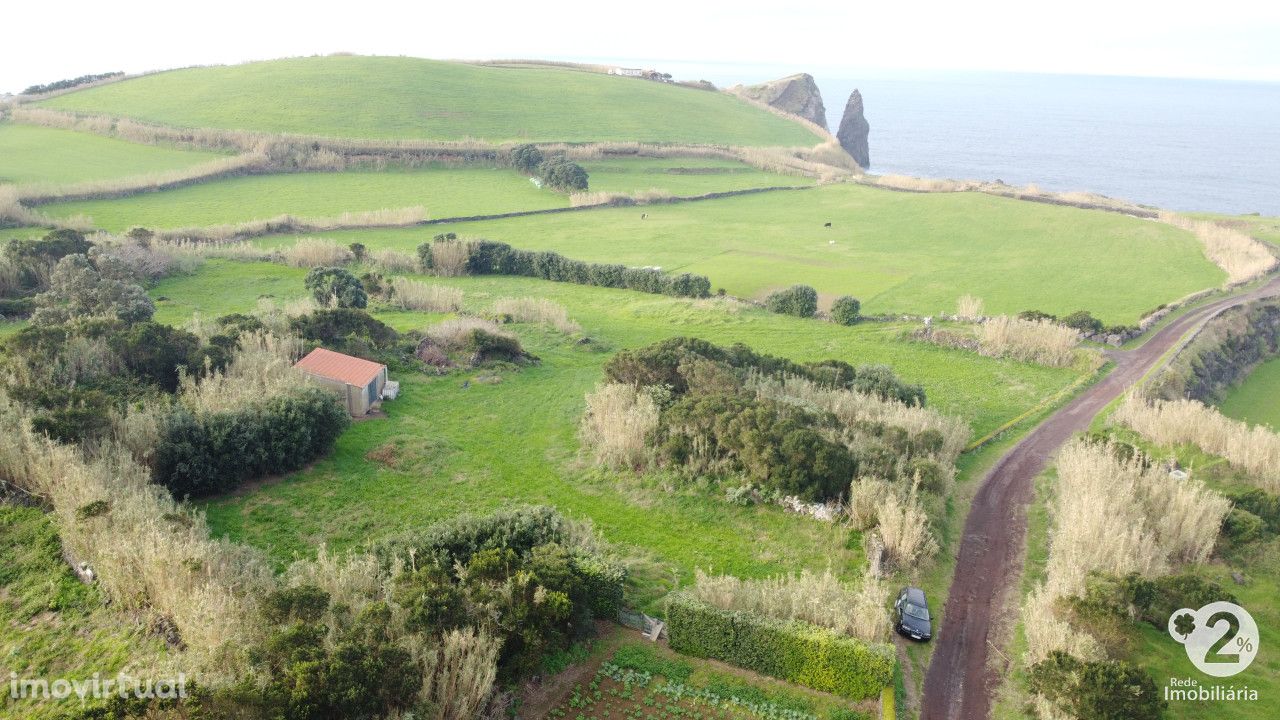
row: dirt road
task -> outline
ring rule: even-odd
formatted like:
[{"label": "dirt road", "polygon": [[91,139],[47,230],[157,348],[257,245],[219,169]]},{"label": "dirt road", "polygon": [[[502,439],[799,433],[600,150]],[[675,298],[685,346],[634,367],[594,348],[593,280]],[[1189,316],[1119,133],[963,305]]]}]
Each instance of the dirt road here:
[{"label": "dirt road", "polygon": [[1108,375],[1044,421],[1000,459],[984,479],[974,499],[967,518],[943,622],[925,679],[921,720],[985,720],[990,714],[991,694],[999,679],[999,672],[987,663],[991,647],[1000,638],[993,636],[993,613],[1004,611],[1003,600],[1021,574],[1021,554],[1026,528],[1026,509],[1032,494],[1033,481],[1045,468],[1052,454],[1074,434],[1088,427],[1095,415],[1149,371],[1183,336],[1227,308],[1261,297],[1280,295],[1280,277],[1247,294],[1226,298],[1193,310],[1156,332],[1146,343],[1137,349],[1110,353],[1116,365]]}]

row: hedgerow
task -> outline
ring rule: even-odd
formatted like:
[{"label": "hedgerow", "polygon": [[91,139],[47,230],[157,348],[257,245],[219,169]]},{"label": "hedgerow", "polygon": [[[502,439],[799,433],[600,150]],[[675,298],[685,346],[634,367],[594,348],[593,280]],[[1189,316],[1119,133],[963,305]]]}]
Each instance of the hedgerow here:
[{"label": "hedgerow", "polygon": [[[471,275],[507,275],[533,277],[552,281],[631,290],[672,296],[701,298],[710,296],[710,280],[704,276],[689,274],[669,275],[652,268],[631,268],[617,264],[592,263],[568,258],[554,252],[517,249],[505,243],[488,240],[477,240],[466,244],[465,273]],[[441,249],[457,245],[463,241],[440,239],[419,246],[418,255],[426,268],[438,267]]]},{"label": "hedgerow", "polygon": [[672,649],[690,656],[715,659],[804,686],[854,699],[873,697],[892,682],[896,660],[891,646],[880,643],[868,643],[799,621],[782,622],[747,613],[725,611],[697,600],[685,593],[674,593],[667,600],[667,625]]}]

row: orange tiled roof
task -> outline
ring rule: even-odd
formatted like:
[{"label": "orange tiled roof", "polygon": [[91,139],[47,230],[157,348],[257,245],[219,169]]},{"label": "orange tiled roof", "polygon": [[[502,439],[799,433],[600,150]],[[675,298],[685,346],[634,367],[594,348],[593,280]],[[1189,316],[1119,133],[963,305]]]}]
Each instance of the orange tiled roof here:
[{"label": "orange tiled roof", "polygon": [[294,365],[307,373],[329,379],[340,381],[353,386],[362,387],[366,386],[386,367],[381,364],[321,348],[317,348]]}]

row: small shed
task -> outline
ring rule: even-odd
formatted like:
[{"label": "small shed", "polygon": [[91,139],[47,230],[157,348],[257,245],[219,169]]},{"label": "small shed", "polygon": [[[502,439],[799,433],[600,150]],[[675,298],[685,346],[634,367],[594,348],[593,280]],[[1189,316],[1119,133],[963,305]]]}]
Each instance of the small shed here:
[{"label": "small shed", "polygon": [[295,364],[296,368],[304,372],[320,385],[334,392],[343,402],[352,416],[363,416],[380,403],[385,391],[389,390],[387,368],[382,364],[321,348],[317,348]]}]

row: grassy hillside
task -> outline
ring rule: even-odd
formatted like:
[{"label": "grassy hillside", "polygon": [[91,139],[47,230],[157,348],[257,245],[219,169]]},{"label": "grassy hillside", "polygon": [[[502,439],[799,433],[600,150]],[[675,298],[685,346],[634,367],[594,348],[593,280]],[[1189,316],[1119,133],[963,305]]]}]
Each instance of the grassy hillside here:
[{"label": "grassy hillside", "polygon": [[[536,187],[524,176],[512,170],[476,167],[435,167],[415,170],[255,176],[223,179],[166,191],[105,200],[80,201],[40,206],[40,211],[53,217],[88,216],[102,230],[120,231],[136,225],[157,229],[241,222],[284,214],[331,217],[342,212],[423,205],[434,218],[491,214],[569,206],[568,195]],[[590,191],[633,193],[656,190],[675,195],[695,195],[748,188],[813,184],[811,179],[763,172],[734,161],[630,158],[584,162],[590,176]]]},{"label": "grassy hillside", "polygon": [[[533,249],[555,250],[574,258],[702,273],[734,295],[757,298],[794,283],[810,283],[826,298],[849,293],[861,299],[866,312],[951,313],[959,296],[968,293],[985,298],[988,313],[1014,313],[1033,308],[1061,315],[1086,308],[1109,323],[1132,323],[1157,305],[1223,282],[1223,273],[1204,258],[1200,244],[1188,233],[1160,224],[1107,213],[1016,201],[979,194],[906,194],[848,184],[813,189],[672,205],[614,209],[440,227],[466,237],[486,237]],[[427,238],[421,229],[331,234],[345,243],[359,240],[372,247],[412,248]]]},{"label": "grassy hillside", "polygon": [[1219,410],[1227,416],[1252,423],[1269,425],[1273,428],[1280,428],[1280,359],[1272,359],[1256,368],[1243,382],[1229,390],[1219,406]]},{"label": "grassy hillside", "polygon": [[220,157],[216,154],[137,144],[80,132],[6,123],[0,123],[0,183],[68,183],[116,178],[186,168]]},{"label": "grassy hillside", "polygon": [[551,68],[500,68],[408,58],[332,56],[281,60],[240,65],[171,71],[73,93],[46,101],[46,106],[66,110],[122,116],[168,125],[359,138],[396,138],[570,141],[627,141],[776,146],[813,146],[820,138],[800,125],[757,108],[728,95],[635,79]]},{"label": "grassy hillside", "polygon": [[[516,502],[548,502],[576,516],[591,517],[608,539],[628,545],[686,578],[695,566],[754,575],[808,567],[819,571],[832,562],[841,573],[853,574],[861,567],[860,544],[843,530],[768,508],[734,508],[696,488],[668,493],[653,485],[585,471],[577,461],[577,423],[585,394],[601,379],[601,366],[614,351],[679,334],[697,335],[720,343],[745,342],[758,349],[802,360],[836,357],[855,363],[888,363],[908,381],[924,383],[932,405],[971,421],[977,435],[990,430],[1076,379],[1076,372],[995,360],[898,339],[903,326],[871,324],[849,328],[816,321],[794,319],[714,301],[694,301],[518,278],[427,279],[464,289],[466,309],[479,313],[500,297],[544,296],[564,305],[594,343],[587,344],[528,325],[510,326],[542,361],[538,366],[502,373],[499,385],[477,382],[471,374],[436,377],[402,373],[402,397],[385,406],[388,418],[358,423],[340,439],[335,455],[301,473],[212,503],[207,507],[214,530],[267,548],[278,560],[309,553],[320,540],[341,548],[468,509],[482,510]],[[180,324],[197,311],[206,317],[252,309],[261,295],[283,300],[301,296],[303,270],[261,263],[210,262],[196,275],[162,281],[151,293],[168,299],[159,303],[158,320]],[[440,316],[380,310],[374,315],[402,330],[421,328]],[[388,444],[395,462],[375,462],[365,456]],[[649,585],[645,592],[660,594],[660,585]]]}]

